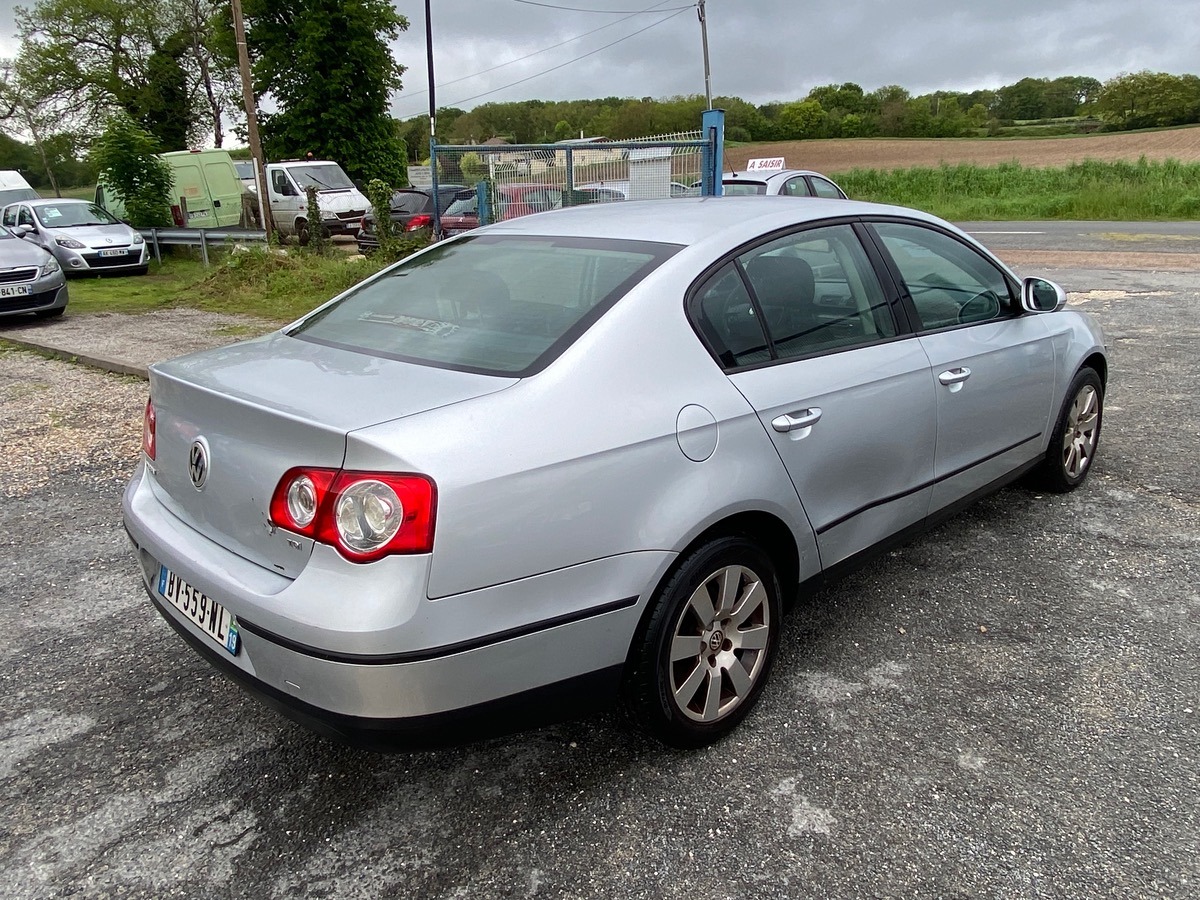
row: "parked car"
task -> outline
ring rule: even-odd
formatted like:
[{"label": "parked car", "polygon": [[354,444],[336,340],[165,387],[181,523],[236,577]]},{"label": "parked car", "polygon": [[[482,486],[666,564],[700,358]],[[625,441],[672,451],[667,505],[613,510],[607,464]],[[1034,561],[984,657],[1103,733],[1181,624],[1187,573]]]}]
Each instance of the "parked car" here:
[{"label": "parked car", "polygon": [[[566,206],[577,206],[625,199],[619,192],[596,187],[582,187],[569,192],[557,186],[533,183],[501,185],[497,189],[497,199],[493,217],[496,222]],[[445,235],[452,236],[480,227],[477,196],[473,190],[468,194],[463,192],[450,205],[440,220]]]},{"label": "parked car", "polygon": [[253,160],[233,160],[233,164],[238,177],[242,184],[245,190],[252,192],[256,194],[258,189],[255,174]]},{"label": "parked car", "polygon": [[619,196],[611,199],[651,199],[678,198],[692,195],[687,185],[674,181],[666,183],[657,182],[631,184],[631,180],[598,181],[578,185],[579,189],[612,191]]},{"label": "parked car", "polygon": [[85,200],[63,199],[43,199],[8,205],[0,215],[0,222],[18,236],[51,252],[68,274],[125,273],[144,275],[148,269],[149,255],[144,239],[137,230],[119,220],[96,204]]},{"label": "parked car", "polygon": [[33,313],[41,318],[60,316],[64,312],[68,302],[68,290],[62,268],[55,257],[40,247],[17,237],[6,228],[0,226],[0,316]]},{"label": "parked car", "polygon": [[[197,652],[257,695],[311,727],[373,745],[495,715],[508,728],[529,715],[576,713],[619,699],[635,723],[671,746],[701,746],[728,732],[754,707],[776,656],[785,598],[944,518],[977,496],[1029,472],[1050,492],[1082,485],[1097,453],[1108,366],[1101,330],[1048,280],[1018,277],[963,231],[923,212],[851,201],[732,197],[631,204],[594,204],[506,221],[438,244],[407,258],[273,335],[151,366],[141,462],[122,499],[125,520],[152,604]],[[226,730],[236,709],[201,712]]]},{"label": "parked car", "polygon": [[[397,231],[402,232],[433,227],[433,187],[404,188],[394,192],[390,202],[390,215]],[[369,208],[362,217],[356,238],[360,252],[366,253],[378,249],[379,243],[375,230],[375,215]],[[439,214],[444,213],[457,196],[474,190],[460,184],[438,185]]]},{"label": "parked car", "polygon": [[724,195],[778,195],[804,197],[818,197],[834,199],[846,199],[847,195],[828,177],[816,172],[805,170],[784,169],[776,171],[744,171],[727,173],[722,180]]}]

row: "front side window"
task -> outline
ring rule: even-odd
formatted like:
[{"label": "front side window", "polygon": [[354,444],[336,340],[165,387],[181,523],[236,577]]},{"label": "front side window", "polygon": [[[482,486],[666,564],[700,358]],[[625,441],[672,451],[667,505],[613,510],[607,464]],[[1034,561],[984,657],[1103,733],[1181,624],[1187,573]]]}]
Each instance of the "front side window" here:
[{"label": "front side window", "polygon": [[291,336],[366,354],[486,374],[527,376],[545,367],[641,279],[680,249],[677,245],[617,240],[481,235],[439,245],[394,267],[302,321],[290,332]]},{"label": "front side window", "polygon": [[17,222],[20,225],[25,225],[34,226],[34,220],[30,207],[22,206],[19,210]]},{"label": "front side window", "polygon": [[14,227],[17,223],[17,207],[6,207],[3,213],[2,224],[7,227]]},{"label": "front side window", "polygon": [[1016,314],[1020,310],[1015,300],[1016,289],[1002,271],[975,249],[943,232],[917,224],[880,222],[872,225],[895,263],[910,295],[922,329],[929,330],[987,321]]}]

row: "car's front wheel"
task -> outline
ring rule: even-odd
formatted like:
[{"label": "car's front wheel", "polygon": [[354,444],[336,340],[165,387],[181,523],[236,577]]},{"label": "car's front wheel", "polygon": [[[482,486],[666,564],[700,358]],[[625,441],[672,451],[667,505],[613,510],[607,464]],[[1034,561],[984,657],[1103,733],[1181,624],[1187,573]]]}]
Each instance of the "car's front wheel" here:
[{"label": "car's front wheel", "polygon": [[1103,385],[1097,372],[1086,366],[1077,373],[1069,388],[1046,454],[1038,473],[1041,486],[1056,493],[1069,492],[1082,484],[1091,468],[1098,448],[1103,412]]},{"label": "car's front wheel", "polygon": [[722,537],[692,550],[658,591],[634,641],[624,687],[624,706],[636,725],[668,745],[680,748],[701,747],[729,733],[750,712],[764,686],[775,652],[781,620],[780,587],[772,560],[755,544],[744,537]]}]

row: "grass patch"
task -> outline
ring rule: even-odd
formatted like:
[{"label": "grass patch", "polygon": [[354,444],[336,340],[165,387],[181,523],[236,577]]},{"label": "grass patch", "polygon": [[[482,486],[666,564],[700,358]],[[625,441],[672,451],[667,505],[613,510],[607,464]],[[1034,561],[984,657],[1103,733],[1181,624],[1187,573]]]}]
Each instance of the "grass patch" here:
[{"label": "grass patch", "polygon": [[966,164],[919,167],[889,171],[856,169],[833,176],[851,198],[916,207],[951,220],[1183,220],[1200,218],[1200,163],[1152,162],[1142,158],[1138,162],[1086,160],[1063,168],[1030,168],[1014,162],[988,167]]},{"label": "grass patch", "polygon": [[181,307],[253,316],[283,323],[294,320],[349,287],[380,270],[387,262],[381,258],[354,258],[337,250],[326,256],[292,250],[284,257],[260,247],[242,253],[209,252],[214,264],[208,268],[185,254],[164,255],[162,266],[152,261],[147,275],[72,279],[70,283],[70,312],[75,313],[134,313]]}]

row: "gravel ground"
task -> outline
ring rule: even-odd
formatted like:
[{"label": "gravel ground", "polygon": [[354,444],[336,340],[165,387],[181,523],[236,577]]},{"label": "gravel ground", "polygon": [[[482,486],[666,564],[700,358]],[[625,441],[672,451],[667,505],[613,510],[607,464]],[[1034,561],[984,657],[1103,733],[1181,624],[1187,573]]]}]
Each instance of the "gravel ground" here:
[{"label": "gravel ground", "polygon": [[108,487],[127,480],[137,459],[141,438],[142,419],[148,388],[142,378],[103,374],[33,354],[0,347],[0,447],[0,497],[13,501],[47,485],[53,476],[74,471],[84,487]]},{"label": "gravel ground", "polygon": [[1107,329],[1114,368],[1098,465],[1080,492],[1051,498],[1017,486],[992,496],[928,535],[808,599],[785,622],[779,659],[760,706],[732,738],[697,753],[666,753],[607,715],[442,751],[381,756],[349,750],[306,732],[252,701],[191,652],[149,607],[120,524],[119,492],[138,452],[144,384],[19,352],[0,352],[0,691],[0,894],[6,898],[374,898],[797,898],[1182,898],[1200,895],[1200,669],[1200,463],[1195,448],[1200,409],[1200,275],[1065,271],[1054,274]]}]

